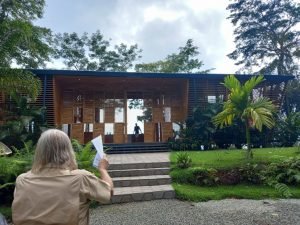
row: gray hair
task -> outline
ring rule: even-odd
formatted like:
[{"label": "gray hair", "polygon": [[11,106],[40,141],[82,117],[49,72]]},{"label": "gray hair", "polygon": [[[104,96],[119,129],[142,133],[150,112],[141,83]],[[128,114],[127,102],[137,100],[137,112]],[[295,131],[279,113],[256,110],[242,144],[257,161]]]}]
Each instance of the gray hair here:
[{"label": "gray hair", "polygon": [[43,132],[41,136],[38,141],[36,149],[33,163],[32,168],[32,173],[36,173],[46,167],[62,168],[67,169],[73,170],[78,168],[75,157],[75,154],[71,142],[69,138],[63,131],[55,129],[50,129],[44,132]]}]

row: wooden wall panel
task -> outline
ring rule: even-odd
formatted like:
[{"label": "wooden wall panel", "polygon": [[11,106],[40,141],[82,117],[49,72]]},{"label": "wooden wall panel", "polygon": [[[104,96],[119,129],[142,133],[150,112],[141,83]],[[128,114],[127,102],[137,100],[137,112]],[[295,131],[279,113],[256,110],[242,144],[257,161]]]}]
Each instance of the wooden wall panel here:
[{"label": "wooden wall panel", "polygon": [[172,121],[177,122],[182,122],[186,119],[183,116],[183,111],[182,107],[172,107],[171,111],[171,115]]},{"label": "wooden wall panel", "polygon": [[95,109],[93,108],[83,108],[83,123],[94,123],[95,119]]},{"label": "wooden wall panel", "polygon": [[173,137],[173,133],[172,124],[171,122],[163,122],[162,124],[161,122],[162,128],[162,140],[163,142],[167,142],[168,140],[168,139]]},{"label": "wooden wall panel", "polygon": [[144,142],[149,143],[154,142],[154,123],[150,122],[145,122],[144,125]]},{"label": "wooden wall panel", "polygon": [[83,125],[84,124],[72,124],[71,137],[72,139],[76,139],[77,140],[82,144],[84,143]]},{"label": "wooden wall panel", "polygon": [[114,130],[114,143],[124,143],[125,141],[124,131],[125,125],[124,123],[115,123]]},{"label": "wooden wall panel", "polygon": [[112,107],[108,107],[110,108],[105,108],[105,115],[104,119],[105,123],[114,123],[114,108]]},{"label": "wooden wall panel", "polygon": [[71,90],[65,90],[63,93],[62,99],[63,97],[62,105],[66,107],[73,107],[73,91]]},{"label": "wooden wall panel", "polygon": [[162,109],[157,107],[154,107],[152,108],[153,112],[152,110],[153,115],[151,116],[153,116],[153,120],[151,121],[155,122],[159,122],[163,121],[163,116]]},{"label": "wooden wall panel", "polygon": [[61,117],[61,123],[64,124],[72,124],[74,122],[73,113],[73,108],[69,107],[70,108],[62,108]]},{"label": "wooden wall panel", "polygon": [[104,138],[104,124],[102,123],[95,123],[94,126],[93,136],[94,138],[100,135],[102,135],[102,138]]}]

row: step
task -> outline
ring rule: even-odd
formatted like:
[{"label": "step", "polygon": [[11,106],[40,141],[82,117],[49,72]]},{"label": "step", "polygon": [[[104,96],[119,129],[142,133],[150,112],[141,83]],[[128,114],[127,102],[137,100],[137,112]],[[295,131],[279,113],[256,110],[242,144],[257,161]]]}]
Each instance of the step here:
[{"label": "step", "polygon": [[144,162],[140,163],[126,163],[110,164],[109,166],[109,170],[119,170],[134,169],[138,169],[155,168],[165,168],[170,167],[170,162]]},{"label": "step", "polygon": [[137,169],[116,170],[109,170],[108,172],[111,177],[124,177],[141,176],[158,175],[168,175],[169,173],[170,168],[169,167],[167,168],[161,168]]},{"label": "step", "polygon": [[143,186],[151,186],[160,185],[171,184],[171,177],[168,175],[154,175],[152,176],[145,176],[125,177],[120,177],[112,178],[115,187],[124,187]]},{"label": "step", "polygon": [[116,187],[114,190],[114,195],[112,198],[112,203],[122,203],[140,201],[146,201],[160,199],[170,199],[175,197],[175,193],[171,185],[160,185],[156,186],[149,186],[127,187]]},{"label": "step", "polygon": [[106,152],[109,154],[115,154],[134,153],[141,153],[162,152],[166,152],[170,151],[167,143],[132,143],[130,144],[106,144],[106,147],[112,148]]},{"label": "step", "polygon": [[122,154],[139,153],[153,153],[158,152],[156,153],[163,152],[168,152],[171,150],[167,149],[146,149],[132,150],[128,150],[124,149],[126,150],[109,150],[105,153],[110,154]]}]

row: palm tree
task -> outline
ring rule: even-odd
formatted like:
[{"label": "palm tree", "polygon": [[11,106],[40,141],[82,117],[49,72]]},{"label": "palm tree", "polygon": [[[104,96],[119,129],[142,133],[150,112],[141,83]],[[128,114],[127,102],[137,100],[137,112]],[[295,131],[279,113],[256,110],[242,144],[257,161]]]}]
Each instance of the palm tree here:
[{"label": "palm tree", "polygon": [[246,136],[247,144],[247,160],[253,157],[251,149],[250,128],[255,128],[261,131],[263,126],[264,125],[269,128],[273,127],[275,123],[273,115],[276,110],[275,106],[268,98],[262,97],[255,99],[251,98],[253,89],[264,80],[263,76],[254,76],[243,84],[233,75],[228,75],[230,76],[225,77],[223,85],[227,88],[230,92],[228,99],[223,106],[223,111],[216,115],[213,119],[213,123],[217,126],[221,128],[232,125],[235,118],[240,119],[245,125]]}]

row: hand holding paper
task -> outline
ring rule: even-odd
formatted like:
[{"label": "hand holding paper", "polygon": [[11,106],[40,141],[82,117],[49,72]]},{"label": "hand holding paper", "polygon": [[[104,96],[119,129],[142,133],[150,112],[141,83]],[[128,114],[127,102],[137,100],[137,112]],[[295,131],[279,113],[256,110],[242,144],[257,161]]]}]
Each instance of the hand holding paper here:
[{"label": "hand holding paper", "polygon": [[103,144],[102,140],[102,136],[101,135],[97,137],[92,140],[92,142],[97,151],[97,153],[94,159],[93,164],[94,167],[98,168],[99,163],[102,158],[104,157]]}]

